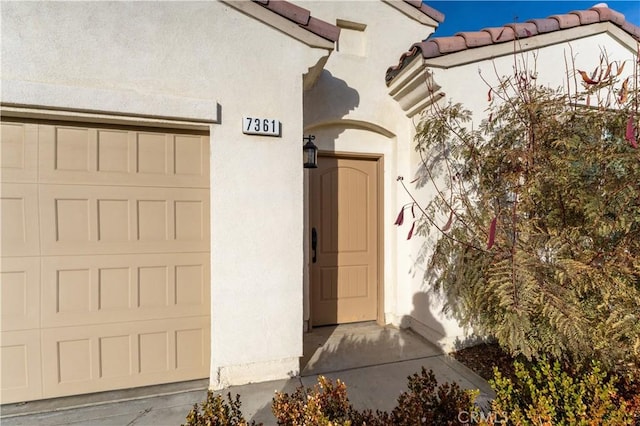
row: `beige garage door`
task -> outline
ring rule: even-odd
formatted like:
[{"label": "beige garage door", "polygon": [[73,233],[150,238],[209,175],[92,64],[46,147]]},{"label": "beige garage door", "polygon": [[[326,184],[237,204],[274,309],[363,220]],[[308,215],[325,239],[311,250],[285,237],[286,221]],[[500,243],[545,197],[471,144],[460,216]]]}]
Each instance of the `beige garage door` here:
[{"label": "beige garage door", "polygon": [[210,348],[209,193],[209,138],[202,134],[107,126],[3,119],[1,137],[1,325],[1,403],[5,403],[208,377]]}]

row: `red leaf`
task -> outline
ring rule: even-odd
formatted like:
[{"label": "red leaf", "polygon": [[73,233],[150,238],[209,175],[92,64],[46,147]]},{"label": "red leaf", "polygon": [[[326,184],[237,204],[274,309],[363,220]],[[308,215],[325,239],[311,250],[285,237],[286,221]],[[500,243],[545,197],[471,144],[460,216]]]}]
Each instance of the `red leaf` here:
[{"label": "red leaf", "polygon": [[593,80],[589,77],[585,71],[578,70],[584,82],[588,84],[597,84],[597,82]]},{"label": "red leaf", "polygon": [[487,95],[487,100],[490,102],[492,99],[492,88],[490,88]]},{"label": "red leaf", "polygon": [[492,248],[494,244],[495,240],[496,229],[497,221],[497,217],[494,217],[491,223],[489,231],[489,235],[487,245],[487,250]]},{"label": "red leaf", "polygon": [[407,237],[407,240],[410,240],[412,238],[415,226],[415,221],[414,221],[410,230]]},{"label": "red leaf", "polygon": [[620,66],[618,67],[617,71],[616,76],[618,76],[622,73],[626,62],[622,62]]},{"label": "red leaf", "polygon": [[411,209],[412,216],[415,220],[415,214],[414,210],[415,204],[416,203],[412,204]]},{"label": "red leaf", "polygon": [[633,114],[631,114],[627,123],[625,135],[625,139],[630,143],[632,147],[637,149],[638,148],[638,144],[635,137],[635,130],[633,120]]},{"label": "red leaf", "polygon": [[442,229],[443,232],[447,232],[450,228],[452,224],[453,218],[453,211],[451,211],[450,214],[449,218],[447,222]]},{"label": "red leaf", "polygon": [[532,35],[531,31],[525,28],[525,32],[527,36],[527,37],[531,37]]},{"label": "red leaf", "polygon": [[404,220],[404,207],[402,207],[401,211],[400,211],[394,224],[399,226],[403,224]]},{"label": "red leaf", "polygon": [[415,178],[411,181],[410,180],[410,184],[412,184],[416,182],[420,179],[420,176],[419,176]]},{"label": "red leaf", "polygon": [[494,113],[490,113],[488,120],[490,124],[492,122],[493,114]]}]

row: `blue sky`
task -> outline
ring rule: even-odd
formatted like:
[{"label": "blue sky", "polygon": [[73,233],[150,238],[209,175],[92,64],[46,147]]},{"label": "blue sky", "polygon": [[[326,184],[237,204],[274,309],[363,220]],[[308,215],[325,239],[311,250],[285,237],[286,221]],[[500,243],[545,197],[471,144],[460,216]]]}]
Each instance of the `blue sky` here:
[{"label": "blue sky", "polygon": [[[564,1],[560,0],[532,1],[488,1],[426,0],[425,3],[445,14],[445,20],[438,28],[434,36],[449,36],[461,31],[475,31],[486,27],[497,26],[513,22],[523,22],[535,18],[543,18],[555,14],[567,13],[574,10],[585,10],[600,2],[596,0],[592,1]],[[624,14],[627,21],[640,26],[640,0],[618,1],[604,1],[611,8]]]}]

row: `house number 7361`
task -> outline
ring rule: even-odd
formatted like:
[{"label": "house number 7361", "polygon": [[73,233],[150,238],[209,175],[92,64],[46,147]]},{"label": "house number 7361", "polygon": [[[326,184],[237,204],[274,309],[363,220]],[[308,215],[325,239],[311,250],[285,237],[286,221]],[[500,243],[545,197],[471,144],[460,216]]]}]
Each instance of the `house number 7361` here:
[{"label": "house number 7361", "polygon": [[264,118],[250,117],[245,116],[243,119],[243,133],[248,134],[259,135],[280,136],[280,122],[275,119]]}]

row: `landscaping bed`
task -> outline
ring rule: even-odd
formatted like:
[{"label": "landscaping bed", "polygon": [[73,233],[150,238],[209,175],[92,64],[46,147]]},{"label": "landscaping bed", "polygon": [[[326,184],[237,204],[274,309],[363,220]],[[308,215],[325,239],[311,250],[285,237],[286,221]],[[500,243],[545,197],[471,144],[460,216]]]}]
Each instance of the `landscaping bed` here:
[{"label": "landscaping bed", "polygon": [[513,364],[514,358],[510,355],[501,349],[499,345],[495,343],[483,343],[469,347],[450,353],[454,358],[472,370],[487,381],[493,378],[493,368],[496,367],[505,374],[509,372],[513,373]]},{"label": "landscaping bed", "polygon": [[[497,367],[504,377],[515,378],[514,364],[515,358],[506,352],[496,343],[483,343],[470,347],[466,348],[450,353],[450,355],[486,380],[490,380],[494,378],[494,367]],[[640,425],[640,366],[636,366],[635,368],[630,370],[626,376],[620,377],[616,386],[619,397],[627,401],[629,405],[629,409],[633,414],[636,425]],[[527,363],[525,357],[518,357],[519,361]]]}]

